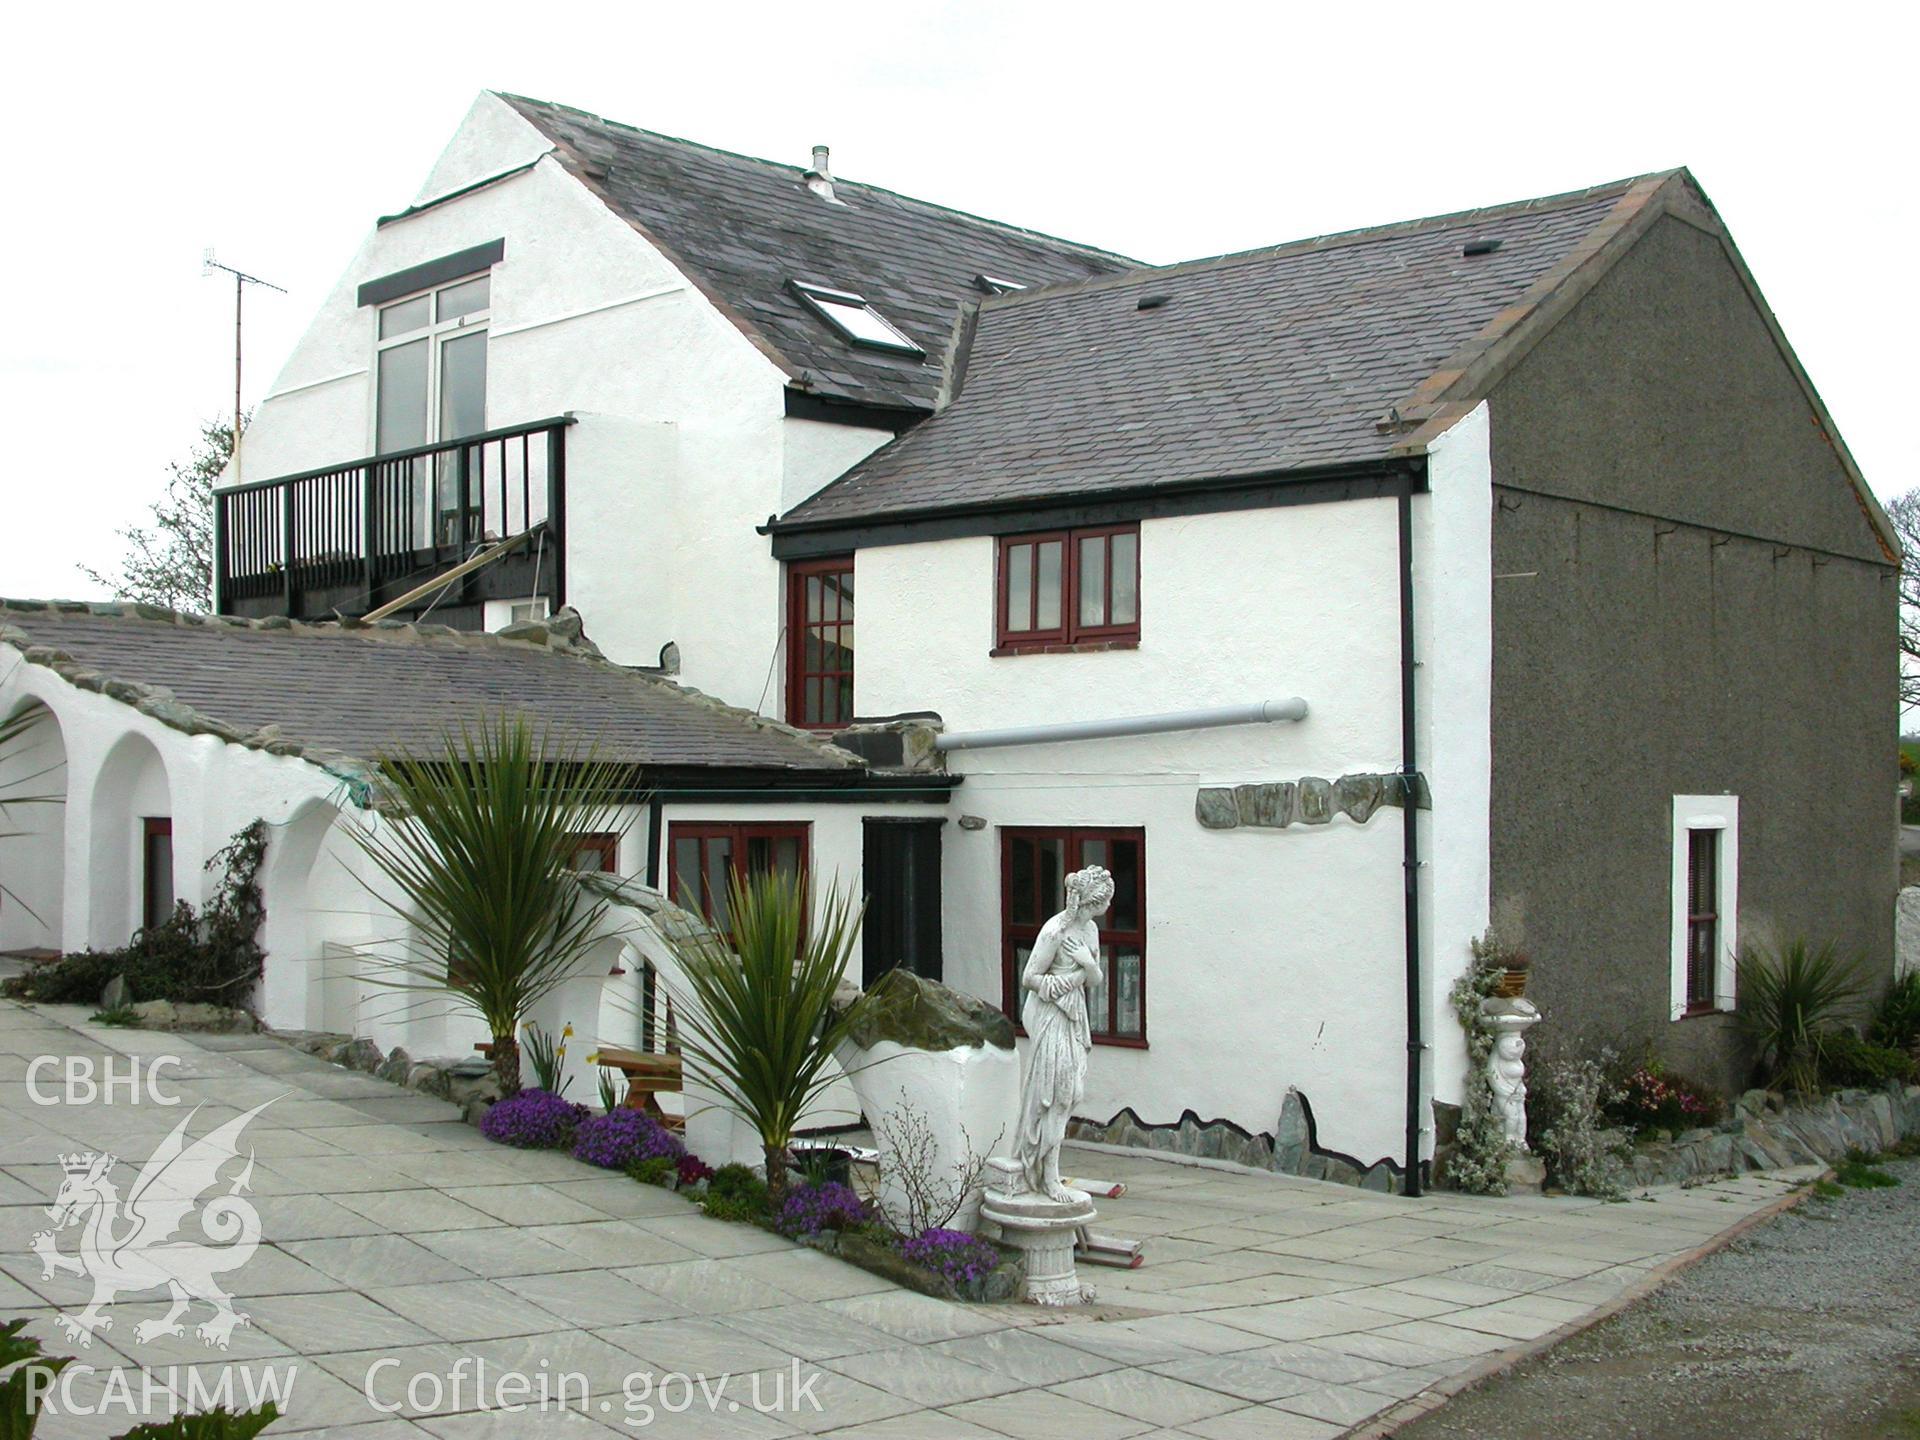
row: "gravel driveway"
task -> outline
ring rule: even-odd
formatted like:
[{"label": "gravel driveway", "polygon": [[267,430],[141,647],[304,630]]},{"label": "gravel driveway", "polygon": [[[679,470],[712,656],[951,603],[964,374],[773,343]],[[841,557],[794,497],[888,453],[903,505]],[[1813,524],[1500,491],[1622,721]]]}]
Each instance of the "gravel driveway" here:
[{"label": "gravel driveway", "polygon": [[1405,1440],[1554,1438],[1684,1437],[1688,1440],[1802,1440],[1806,1437],[1920,1437],[1920,1159],[1888,1161],[1881,1168],[1903,1181],[1899,1188],[1848,1190],[1834,1199],[1813,1198],[1750,1232],[1621,1314],[1453,1400],[1397,1434]]}]

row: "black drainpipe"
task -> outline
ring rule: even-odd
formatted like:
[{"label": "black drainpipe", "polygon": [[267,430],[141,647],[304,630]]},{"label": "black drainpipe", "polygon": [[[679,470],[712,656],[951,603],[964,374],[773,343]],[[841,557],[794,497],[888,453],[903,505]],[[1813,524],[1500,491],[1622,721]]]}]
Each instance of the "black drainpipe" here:
[{"label": "black drainpipe", "polygon": [[645,882],[648,887],[660,890],[660,860],[662,847],[663,801],[657,793],[649,798],[648,817],[648,848],[645,870]]},{"label": "black drainpipe", "polygon": [[1412,498],[1416,477],[1410,472],[1403,476],[1397,497],[1400,607],[1403,857],[1407,1059],[1404,1193],[1411,1198],[1422,1195],[1421,1159],[1422,1063],[1425,1048],[1421,980],[1419,900],[1418,782],[1416,730]]}]

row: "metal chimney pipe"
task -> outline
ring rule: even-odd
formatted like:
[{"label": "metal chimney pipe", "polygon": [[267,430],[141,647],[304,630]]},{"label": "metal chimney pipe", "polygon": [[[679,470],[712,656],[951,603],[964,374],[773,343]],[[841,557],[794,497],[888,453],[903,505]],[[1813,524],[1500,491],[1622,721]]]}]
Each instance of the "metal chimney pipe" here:
[{"label": "metal chimney pipe", "polygon": [[1305,720],[1309,708],[1305,699],[1295,696],[1283,700],[1146,715],[939,735],[933,743],[938,752],[1162,733],[1238,725]]},{"label": "metal chimney pipe", "polygon": [[812,147],[812,173],[817,175],[823,179],[831,180],[829,165],[829,146],[817,144]]}]

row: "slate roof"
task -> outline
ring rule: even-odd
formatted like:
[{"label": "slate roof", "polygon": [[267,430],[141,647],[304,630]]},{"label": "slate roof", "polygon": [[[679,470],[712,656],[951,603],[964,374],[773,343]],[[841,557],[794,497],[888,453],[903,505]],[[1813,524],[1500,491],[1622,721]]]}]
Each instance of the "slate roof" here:
[{"label": "slate roof", "polygon": [[159,607],[0,600],[0,640],[79,685],[134,705],[177,728],[331,763],[341,759],[365,763],[398,748],[437,748],[448,726],[506,711],[525,714],[545,727],[553,742],[650,770],[690,767],[858,775],[863,767],[851,753],[663,680],[621,668],[563,639],[544,645],[429,626],[312,624],[180,616]]},{"label": "slate roof", "polygon": [[[1137,265],[1137,261],[836,177],[834,205],[813,194],[804,183],[805,167],[746,157],[638,129],[555,104],[502,93],[503,99],[548,137],[569,169],[617,213],[664,250],[798,385],[816,394],[873,405],[932,409],[940,379],[940,360],[961,301],[980,298],[979,275],[1034,285],[1078,280]],[[795,280],[860,294],[927,352],[927,360],[854,347],[804,304],[788,285]]]},{"label": "slate roof", "polygon": [[[1382,460],[1408,451],[1408,438],[1486,353],[1537,311],[1671,181],[1699,198],[1682,171],[1537,200],[1361,231],[984,301],[947,362],[956,396],[947,407],[781,517],[775,531],[1290,471]],[[1498,242],[1490,254],[1464,255],[1467,241]],[[1148,297],[1166,297],[1159,308],[1139,308]]]}]

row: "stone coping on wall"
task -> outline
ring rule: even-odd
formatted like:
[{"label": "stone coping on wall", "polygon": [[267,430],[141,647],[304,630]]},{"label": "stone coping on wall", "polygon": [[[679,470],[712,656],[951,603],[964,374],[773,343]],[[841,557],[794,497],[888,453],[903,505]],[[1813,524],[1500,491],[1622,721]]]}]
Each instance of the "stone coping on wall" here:
[{"label": "stone coping on wall", "polygon": [[1214,830],[1251,829],[1285,829],[1294,825],[1313,826],[1329,824],[1336,815],[1344,815],[1357,824],[1365,824],[1381,807],[1404,807],[1410,795],[1415,808],[1430,809],[1432,803],[1423,774],[1353,773],[1332,780],[1312,775],[1296,781],[1258,782],[1199,787],[1196,795],[1195,816],[1201,827]]},{"label": "stone coping on wall", "polygon": [[1920,1085],[1889,1084],[1883,1091],[1843,1090],[1812,1103],[1789,1104],[1778,1092],[1748,1091],[1736,1102],[1728,1119],[1711,1128],[1683,1132],[1677,1139],[1635,1144],[1626,1166],[1635,1187],[1679,1184],[1731,1173],[1837,1161],[1853,1150],[1878,1153],[1920,1133]]}]

